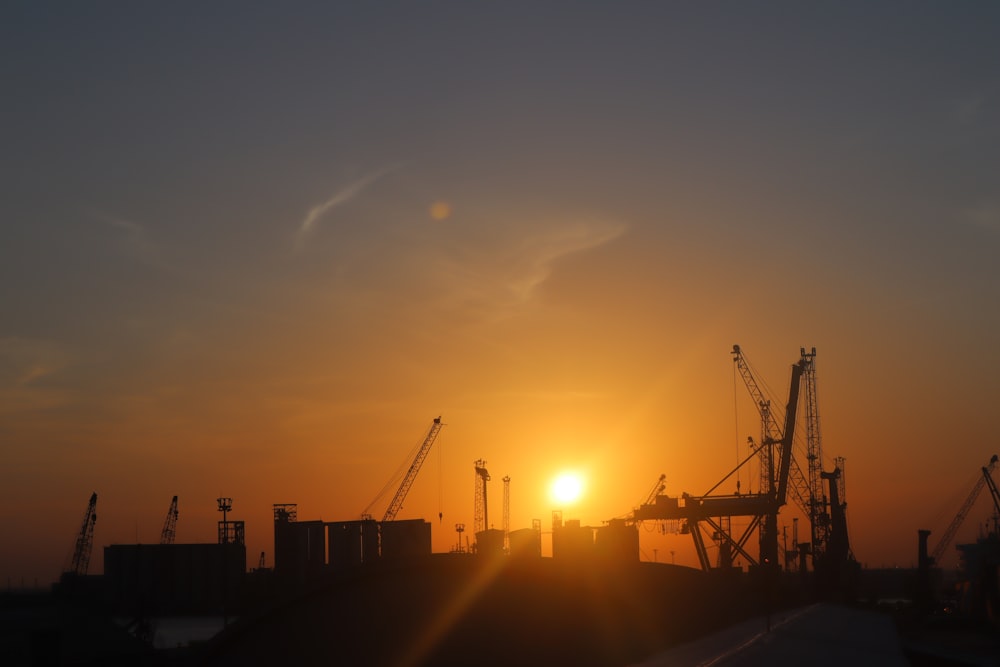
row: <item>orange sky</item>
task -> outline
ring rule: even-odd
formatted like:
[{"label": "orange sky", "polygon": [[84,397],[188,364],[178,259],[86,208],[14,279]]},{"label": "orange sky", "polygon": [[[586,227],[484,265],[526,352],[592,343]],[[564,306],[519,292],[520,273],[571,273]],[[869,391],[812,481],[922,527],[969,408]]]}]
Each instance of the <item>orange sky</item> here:
[{"label": "orange sky", "polygon": [[[730,349],[738,342],[783,405],[790,369],[802,347],[816,347],[824,453],[845,458],[852,547],[868,566],[912,564],[918,527],[941,533],[997,445],[993,415],[1000,389],[998,290],[1000,97],[995,8],[787,7],[575,7],[523,5],[366,8],[311,7],[293,15],[278,8],[242,2],[241,7],[14,9],[0,25],[13,109],[4,125],[0,348],[0,577],[53,581],[69,556],[90,492],[100,495],[92,572],[100,572],[104,544],[156,541],[171,497],[179,495],[178,541],[213,540],[218,495],[233,497],[233,518],[247,521],[248,560],[272,549],[271,504],[297,502],[301,519],[345,520],[360,514],[439,413],[447,424],[398,517],[432,520],[434,549],[444,552],[455,543],[454,523],[473,524],[473,460],[489,461],[491,524],[501,521],[502,476],[511,475],[511,528],[550,524],[549,482],[567,467],[587,473],[587,493],[564,516],[594,525],[629,512],[664,472],[669,494],[704,492],[730,470],[760,426],[744,389],[734,378]],[[689,538],[642,534],[643,557],[696,564]],[[958,539],[970,540],[990,512],[984,495]]]}]

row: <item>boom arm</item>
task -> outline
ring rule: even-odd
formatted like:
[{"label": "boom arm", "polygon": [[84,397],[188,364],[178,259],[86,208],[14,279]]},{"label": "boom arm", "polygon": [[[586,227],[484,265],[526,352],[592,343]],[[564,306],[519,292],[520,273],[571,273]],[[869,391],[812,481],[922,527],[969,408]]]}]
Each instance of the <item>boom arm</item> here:
[{"label": "boom arm", "polygon": [[791,462],[792,446],[797,408],[800,383],[804,365],[800,362],[792,366],[791,386],[789,392],[789,400],[785,415],[785,424],[782,441],[781,460],[777,493],[777,501],[779,506],[785,504],[788,484],[789,472]]},{"label": "boom arm", "polygon": [[76,541],[69,573],[82,576],[87,574],[93,543],[94,528],[96,521],[96,509],[97,495],[95,491],[90,498],[86,512]]},{"label": "boom arm", "polygon": [[738,370],[762,418],[762,435],[764,439],[771,438],[775,430],[775,425],[770,410],[770,401],[765,398],[752,373],[739,345],[734,345],[732,353]]},{"label": "boom arm", "polygon": [[648,505],[653,504],[656,498],[665,488],[665,483],[666,475],[662,473],[646,498],[641,504]]},{"label": "boom arm", "polygon": [[160,544],[173,544],[176,533],[176,526],[178,515],[178,508],[177,506],[178,498],[175,494],[173,497],[167,513],[161,533]]},{"label": "boom arm", "polygon": [[439,432],[443,425],[440,416],[433,420],[433,423],[424,441],[418,451],[410,467],[390,503],[383,517],[382,522],[393,521],[396,515],[401,508],[411,486]]}]

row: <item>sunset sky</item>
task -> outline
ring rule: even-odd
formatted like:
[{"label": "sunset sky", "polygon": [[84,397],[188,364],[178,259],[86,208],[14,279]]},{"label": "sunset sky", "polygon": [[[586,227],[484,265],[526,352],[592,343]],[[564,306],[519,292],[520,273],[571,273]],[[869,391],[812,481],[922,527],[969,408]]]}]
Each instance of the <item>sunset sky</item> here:
[{"label": "sunset sky", "polygon": [[[271,504],[298,502],[299,519],[352,520],[367,506],[439,415],[446,424],[398,517],[431,520],[435,551],[455,544],[455,523],[473,524],[474,459],[485,459],[490,473],[490,523],[501,527],[502,476],[511,476],[511,528],[551,524],[551,481],[568,469],[585,476],[582,498],[563,513],[595,526],[631,510],[665,472],[668,494],[703,493],[731,469],[760,425],[729,354],[737,342],[782,404],[800,347],[816,347],[824,454],[845,457],[851,545],[862,564],[908,566],[916,560],[917,528],[933,529],[932,548],[1000,442],[1000,4],[943,2],[745,3],[438,2],[364,3],[15,3],[0,8],[0,177],[0,584],[54,580],[69,557],[91,491],[99,495],[92,573],[101,573],[105,544],[156,542],[172,495],[179,495],[178,542],[214,541],[217,496],[233,497],[232,518],[247,521],[248,561],[272,560]],[[642,533],[643,558],[697,565],[689,537]],[[971,540],[990,512],[985,494],[958,538]]]}]

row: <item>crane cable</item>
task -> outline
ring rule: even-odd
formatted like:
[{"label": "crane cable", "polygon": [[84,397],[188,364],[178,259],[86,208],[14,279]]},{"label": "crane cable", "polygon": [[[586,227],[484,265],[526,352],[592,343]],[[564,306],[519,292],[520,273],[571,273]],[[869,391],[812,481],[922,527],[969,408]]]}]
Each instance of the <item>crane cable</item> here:
[{"label": "crane cable", "polygon": [[734,410],[735,442],[735,448],[736,470],[737,480],[736,484],[737,494],[739,494],[741,485],[740,472],[740,464],[741,460],[740,449],[739,421],[738,402],[737,368],[735,363],[733,364]]},{"label": "crane cable", "polygon": [[442,452],[443,447],[442,443],[438,443],[438,459],[439,497],[438,507],[439,511],[438,515],[439,517],[439,526],[443,520],[443,512],[442,508],[443,504],[443,485],[442,462],[443,457]]}]

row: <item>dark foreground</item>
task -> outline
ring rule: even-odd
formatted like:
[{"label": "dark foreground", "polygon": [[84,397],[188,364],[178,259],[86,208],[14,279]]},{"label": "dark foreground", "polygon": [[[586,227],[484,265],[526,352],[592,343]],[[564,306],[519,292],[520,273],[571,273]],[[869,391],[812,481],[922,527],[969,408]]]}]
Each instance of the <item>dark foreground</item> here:
[{"label": "dark foreground", "polygon": [[775,607],[783,600],[774,584],[768,596],[760,583],[742,575],[719,577],[686,568],[657,564],[575,564],[543,559],[518,563],[503,559],[487,563],[471,557],[440,555],[418,563],[367,569],[296,600],[234,625],[208,645],[198,662],[214,665],[278,664],[429,665],[622,665],[638,662],[670,646],[697,638],[763,612],[763,601],[769,597]]},{"label": "dark foreground", "polygon": [[[483,558],[448,554],[395,564],[367,565],[291,595],[289,581],[267,580],[268,595],[256,595],[237,621],[210,641],[181,648],[154,651],[98,608],[46,596],[22,600],[13,606],[0,606],[0,664],[159,665],[399,665],[602,665],[853,664],[898,664],[899,644],[889,616],[837,607],[815,607],[800,593],[801,579],[775,576],[767,579],[737,571],[708,573],[664,564],[538,559]],[[281,601],[271,598],[279,590]]]},{"label": "dark foreground", "polygon": [[641,663],[638,667],[679,667],[711,664],[716,667],[754,667],[758,665],[809,665],[817,667],[904,667],[911,664],[899,643],[897,632],[890,617],[877,612],[829,604],[815,604],[804,607],[775,613],[769,618],[760,617],[739,623],[724,630],[661,653]]}]

